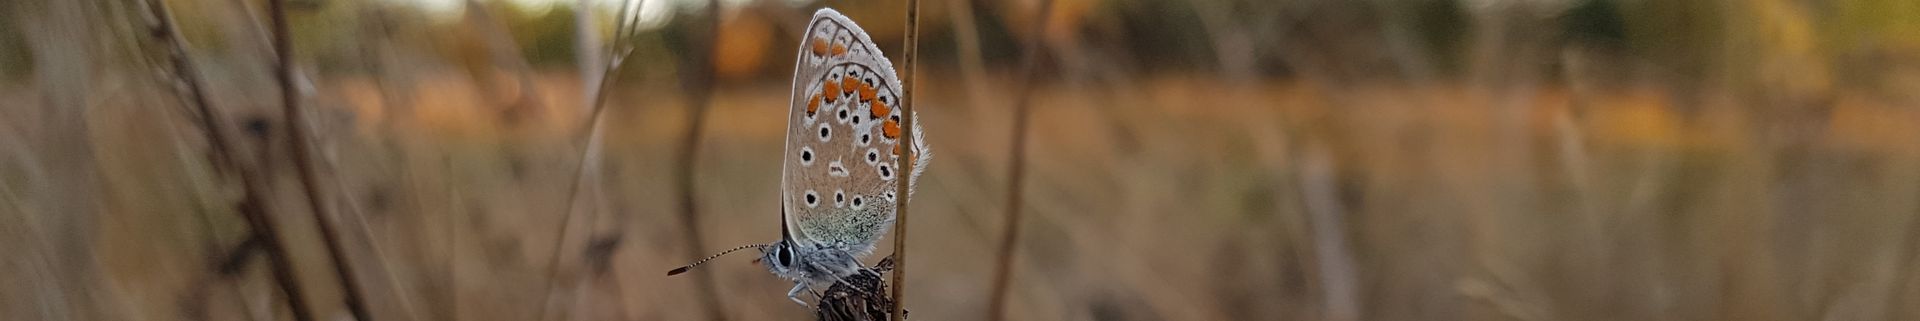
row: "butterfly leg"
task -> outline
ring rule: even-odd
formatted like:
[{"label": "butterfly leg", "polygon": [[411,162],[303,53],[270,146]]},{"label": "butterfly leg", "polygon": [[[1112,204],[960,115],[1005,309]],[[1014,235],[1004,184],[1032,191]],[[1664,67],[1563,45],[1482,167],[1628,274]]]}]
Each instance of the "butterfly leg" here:
[{"label": "butterfly leg", "polygon": [[[846,281],[843,277],[837,275],[841,273],[831,273],[835,283],[845,285],[859,292],[866,292],[866,289]],[[814,269],[825,271],[834,271],[827,265],[823,264],[809,263]],[[850,264],[855,267],[854,269],[845,274],[859,273],[866,268],[860,266],[857,261]]]},{"label": "butterfly leg", "polygon": [[803,281],[804,282],[799,282],[787,293],[787,297],[794,302],[803,306],[808,306],[808,304],[802,300],[797,297],[803,289],[811,289],[807,285],[807,283]]}]

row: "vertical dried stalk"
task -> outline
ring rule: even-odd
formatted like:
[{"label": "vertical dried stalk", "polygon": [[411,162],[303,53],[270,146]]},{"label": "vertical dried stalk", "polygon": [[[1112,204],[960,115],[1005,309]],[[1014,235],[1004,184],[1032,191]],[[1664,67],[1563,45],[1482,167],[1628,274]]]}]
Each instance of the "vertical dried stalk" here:
[{"label": "vertical dried stalk", "polygon": [[[908,0],[906,8],[906,28],[901,73],[903,91],[901,97],[901,127],[903,131],[899,143],[907,153],[918,153],[910,146],[915,146],[916,129],[915,98],[918,29],[920,0]],[[911,179],[897,179],[896,184],[896,194],[902,196],[896,204],[895,231],[892,256],[895,272],[891,280],[893,287],[890,296],[893,304],[890,319],[895,321],[904,320],[904,297],[907,266],[907,249],[909,201],[911,197]],[[913,159],[924,156],[902,157],[900,171],[910,177],[916,171]]]},{"label": "vertical dried stalk", "polygon": [[1324,319],[1334,321],[1351,321],[1359,319],[1361,311],[1358,284],[1358,272],[1344,231],[1346,224],[1344,220],[1345,210],[1341,203],[1330,152],[1323,147],[1315,147],[1305,158],[1300,177],[1304,203],[1309,216],[1309,223],[1324,294]]},{"label": "vertical dried stalk", "polygon": [[[246,244],[260,245],[270,262],[272,274],[284,297],[295,321],[310,321],[315,320],[304,301],[301,286],[293,273],[293,267],[277,226],[264,211],[265,197],[263,183],[257,173],[241,169],[231,140],[232,134],[223,115],[213,108],[197,74],[197,69],[188,54],[184,39],[178,33],[170,9],[161,0],[147,0],[146,4],[153,19],[153,31],[158,40],[166,43],[171,66],[184,92],[187,103],[196,109],[197,119],[210,146],[210,157],[216,170],[238,176],[243,188],[243,198],[236,206],[249,224],[252,234]],[[241,256],[252,251],[236,251],[235,256]]]},{"label": "vertical dried stalk", "polygon": [[444,296],[435,308],[439,317],[438,321],[453,321],[460,320],[460,302],[458,280],[455,276],[460,274],[460,240],[461,222],[458,215],[466,205],[463,201],[464,197],[459,185],[454,179],[460,176],[454,169],[454,156],[442,154],[442,174],[446,197],[446,201],[443,219],[444,229],[443,233],[446,235],[444,260],[441,264],[440,271],[444,277],[442,288]]},{"label": "vertical dried stalk", "polygon": [[989,320],[1004,320],[1013,263],[1019,232],[1019,223],[1022,217],[1023,189],[1028,129],[1030,121],[1030,101],[1035,87],[1034,80],[1038,75],[1040,56],[1044,54],[1042,46],[1045,27],[1049,22],[1054,1],[1048,0],[1041,3],[1033,29],[1023,51],[1019,90],[1014,102],[1014,120],[1008,172],[1006,215],[1003,219],[1002,233],[998,249],[989,307]]},{"label": "vertical dried stalk", "polygon": [[41,233],[24,238],[37,242],[20,253],[9,252],[9,263],[22,261],[35,276],[24,278],[38,308],[24,313],[26,319],[59,320],[113,319],[111,300],[100,279],[93,237],[103,208],[95,198],[100,196],[102,180],[89,136],[87,120],[88,101],[95,60],[91,17],[100,14],[92,2],[72,1],[14,1],[3,3],[9,24],[18,23],[33,64],[34,87],[40,92],[37,114],[21,131],[35,153],[30,159],[38,160],[41,180],[25,191],[35,213],[22,213],[27,231]]},{"label": "vertical dried stalk", "polygon": [[[591,98],[589,106],[590,114],[582,140],[582,149],[565,202],[564,217],[554,245],[548,266],[549,273],[544,299],[537,317],[544,321],[558,284],[559,262],[576,216],[575,211],[580,192],[584,186],[591,185],[590,178],[598,177],[597,172],[601,151],[604,123],[605,105],[619,69],[633,49],[629,40],[638,16],[638,5],[623,2],[622,6],[617,15],[619,22],[616,26],[613,44],[606,48],[611,55],[597,72],[599,76],[588,82],[596,85],[587,93]],[[578,23],[587,24],[588,20],[582,20]],[[582,70],[591,69],[583,65]],[[565,320],[565,315],[558,319]]]},{"label": "vertical dried stalk", "polygon": [[[593,5],[599,1],[591,0],[576,0],[573,9],[575,24],[575,41],[576,62],[581,79],[581,88],[599,88],[600,83],[609,75],[600,69],[592,68],[596,66],[611,66],[601,61],[603,57],[602,46],[599,29],[595,23]],[[599,92],[593,91],[582,92],[582,101],[593,101],[598,100]],[[597,109],[599,105],[583,106],[590,111]],[[624,14],[627,1],[622,1],[624,7],[620,13]],[[617,31],[615,42],[620,42],[619,36]]]},{"label": "vertical dried stalk", "polygon": [[[681,61],[686,72],[682,73],[683,82],[688,86],[688,127],[681,143],[677,161],[676,181],[681,198],[679,204],[681,208],[683,237],[689,253],[696,253],[706,248],[701,234],[694,182],[695,162],[713,85],[713,66],[711,60],[718,34],[721,7],[719,0],[708,0],[706,32],[691,38],[702,38],[691,52]],[[701,301],[702,307],[712,320],[725,320],[725,313],[719,307],[719,300],[711,273],[695,273],[696,295]]]},{"label": "vertical dried stalk", "polygon": [[966,87],[967,96],[971,105],[969,109],[979,110],[978,106],[986,104],[983,100],[989,97],[995,97],[985,88],[987,74],[985,70],[978,25],[972,1],[947,1],[949,11],[954,15],[950,19],[958,52],[958,62]]},{"label": "vertical dried stalk", "polygon": [[364,302],[365,293],[360,284],[358,276],[347,259],[329,202],[322,197],[312,153],[311,139],[307,126],[308,121],[299,105],[300,96],[295,86],[290,32],[286,14],[285,0],[269,0],[274,52],[278,66],[276,70],[283,103],[283,110],[288,136],[299,178],[334,266],[344,290],[344,301],[352,314],[358,321],[373,321]]}]

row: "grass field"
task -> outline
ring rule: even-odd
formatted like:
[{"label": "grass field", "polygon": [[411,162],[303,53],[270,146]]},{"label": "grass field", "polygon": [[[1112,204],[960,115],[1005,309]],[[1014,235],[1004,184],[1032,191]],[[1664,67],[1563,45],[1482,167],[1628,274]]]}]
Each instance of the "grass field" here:
[{"label": "grass field", "polygon": [[[1202,77],[1170,75],[1138,79],[1130,88],[1048,84],[1035,99],[1027,211],[1010,309],[1016,319],[1139,320],[1252,319],[1329,320],[1329,289],[1344,288],[1366,320],[1887,320],[1919,317],[1920,279],[1915,277],[1920,182],[1920,114],[1884,97],[1845,93],[1805,118],[1765,119],[1726,95],[1705,93],[1690,96],[1647,85],[1597,95],[1550,87],[1524,92],[1451,85],[1326,88],[1291,82],[1227,83]],[[570,75],[542,76],[544,107],[509,126],[489,99],[453,79],[420,82],[410,101],[385,105],[374,86],[353,78],[326,82],[312,101],[321,108],[322,145],[336,165],[324,171],[347,214],[355,265],[368,274],[376,315],[402,320],[533,320],[539,312],[574,162],[580,114]],[[194,126],[153,88],[131,87],[94,96],[87,119],[102,181],[101,213],[90,238],[104,313],[123,320],[256,320],[285,313],[259,261],[227,279],[209,265],[246,230],[212,179]],[[706,254],[685,252],[671,176],[687,107],[669,84],[653,79],[618,89],[597,193],[582,203],[586,215],[563,250],[556,305],[580,320],[675,320],[701,317],[690,276],[666,277],[664,271]],[[928,76],[921,118],[938,155],[915,201],[909,305],[916,319],[964,319],[983,315],[1005,187],[1010,96],[971,97],[959,86]],[[784,86],[743,84],[717,90],[696,170],[702,239],[713,248],[774,240]],[[346,312],[283,152],[276,143],[264,158],[310,301],[334,320]],[[697,271],[713,275],[729,318],[778,320],[805,312],[782,297],[787,283],[733,256]],[[13,217],[40,217],[22,197],[37,181],[21,162],[8,162],[6,179]],[[52,250],[37,245],[31,230],[4,243],[8,253]],[[618,240],[610,261],[595,263],[582,251],[606,240]],[[1335,255],[1317,234],[1328,231],[1349,245]],[[36,302],[9,292],[10,308],[28,308]],[[8,102],[32,102],[31,93],[15,90]],[[1338,217],[1333,230],[1317,230],[1313,222]],[[21,276],[32,267],[10,263],[6,275]],[[1345,256],[1348,264],[1322,265],[1329,255]],[[33,157],[31,150],[8,148],[11,157]]]}]

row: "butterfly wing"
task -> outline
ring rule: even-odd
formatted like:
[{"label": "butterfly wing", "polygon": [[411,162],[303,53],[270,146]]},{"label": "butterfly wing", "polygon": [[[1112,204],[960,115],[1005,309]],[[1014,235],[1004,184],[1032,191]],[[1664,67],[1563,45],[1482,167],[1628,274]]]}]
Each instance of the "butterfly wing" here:
[{"label": "butterfly wing", "polygon": [[[835,10],[821,9],[812,17],[799,49],[792,92],[782,182],[785,233],[790,235],[789,241],[847,247],[863,254],[871,250],[875,242],[886,234],[894,221],[895,179],[908,175],[910,184],[916,182],[931,154],[924,140],[917,137],[911,152],[897,146],[901,135],[899,102],[900,84],[891,64],[863,30]],[[899,169],[903,160],[916,162],[914,173],[904,176]]]}]

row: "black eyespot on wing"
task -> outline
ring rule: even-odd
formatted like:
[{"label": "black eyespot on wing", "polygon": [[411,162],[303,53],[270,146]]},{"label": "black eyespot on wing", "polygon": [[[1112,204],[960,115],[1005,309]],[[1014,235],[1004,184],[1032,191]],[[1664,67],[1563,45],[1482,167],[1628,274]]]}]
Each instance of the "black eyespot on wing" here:
[{"label": "black eyespot on wing", "polygon": [[889,166],[883,164],[879,167],[879,171],[883,179],[884,178],[891,178],[893,174]]},{"label": "black eyespot on wing", "polygon": [[805,195],[805,202],[809,205],[813,205],[817,203],[818,199],[816,195],[812,191],[808,191]]},{"label": "black eyespot on wing", "polygon": [[870,163],[878,161],[878,153],[875,151],[870,149],[867,154],[867,161]]},{"label": "black eyespot on wing", "polygon": [[871,135],[867,133],[862,133],[860,136],[860,142],[861,144],[865,144],[870,143],[871,139]]},{"label": "black eyespot on wing", "polygon": [[813,155],[810,150],[803,150],[800,156],[802,161],[805,162],[809,162],[813,160]]},{"label": "black eyespot on wing", "polygon": [[852,205],[857,207],[860,206],[864,205],[863,202],[863,198],[858,196],[857,196],[852,199]]},{"label": "black eyespot on wing", "polygon": [[826,138],[830,136],[830,128],[824,126],[820,128],[820,132],[819,136],[822,138]]}]

